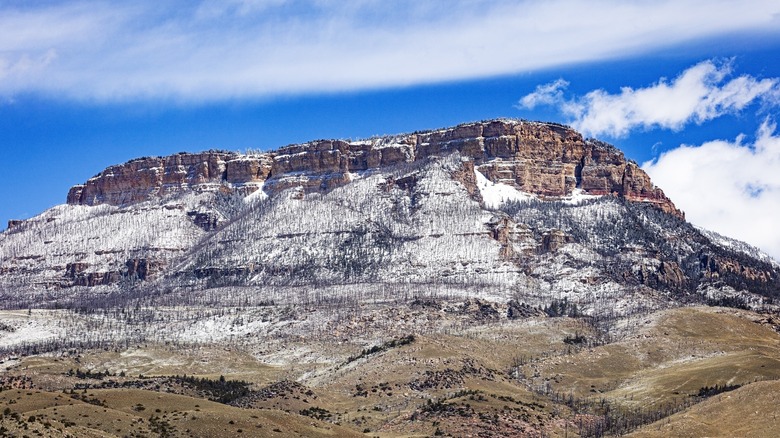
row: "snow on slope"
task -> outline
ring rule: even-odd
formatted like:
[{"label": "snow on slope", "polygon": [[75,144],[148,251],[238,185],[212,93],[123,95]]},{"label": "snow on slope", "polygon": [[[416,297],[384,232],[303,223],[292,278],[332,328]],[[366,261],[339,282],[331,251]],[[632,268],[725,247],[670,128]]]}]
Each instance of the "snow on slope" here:
[{"label": "snow on slope", "polygon": [[[477,184],[485,205],[489,209],[497,209],[508,202],[523,202],[540,199],[537,195],[521,191],[509,185],[505,184],[499,182],[495,183],[491,181],[475,168],[474,172],[476,176]],[[586,200],[597,199],[601,195],[589,195],[581,189],[577,188],[572,191],[571,195],[554,199],[554,201],[559,201],[571,205],[579,204]]]},{"label": "snow on slope", "polygon": [[579,204],[587,200],[596,199],[601,197],[601,195],[591,195],[586,193],[581,189],[575,188],[569,196],[563,197],[559,200],[565,204],[574,205]]},{"label": "snow on slope", "polygon": [[694,227],[707,237],[714,243],[726,249],[729,249],[770,264],[780,269],[780,262],[779,262],[759,249],[751,245],[741,241],[727,237],[713,231],[708,230],[698,226],[694,225]]},{"label": "snow on slope", "polygon": [[176,257],[200,239],[205,233],[187,216],[188,208],[194,207],[205,201],[201,195],[190,194],[173,202],[162,205],[150,202],[135,205],[126,209],[107,205],[89,206],[60,205],[24,222],[16,228],[0,234],[0,268],[6,273],[2,278],[3,283],[11,285],[32,281],[36,284],[58,284],[63,281],[67,266],[78,263],[80,272],[84,273],[121,271],[129,259],[152,259],[163,261]]},{"label": "snow on slope", "polygon": [[482,173],[475,169],[475,173],[477,181],[477,185],[482,196],[485,206],[490,209],[497,209],[507,202],[513,201],[522,202],[537,198],[535,195],[523,192],[511,186],[501,183],[495,183],[486,178]]},{"label": "snow on slope", "polygon": [[[161,274],[137,288],[181,295],[205,305],[240,304],[250,294],[252,302],[278,302],[274,292],[286,298],[296,286],[323,296],[334,293],[326,299],[386,298],[385,285],[401,286],[403,296],[414,295],[476,296],[504,301],[521,296],[524,302],[541,306],[556,298],[569,298],[588,312],[605,303],[627,310],[653,298],[626,298],[629,290],[652,297],[654,288],[664,288],[663,282],[698,268],[695,258],[705,241],[656,209],[635,206],[612,196],[594,197],[575,189],[569,196],[554,198],[531,195],[506,184],[494,183],[455,154],[369,172],[349,174],[351,182],[333,189],[307,193],[303,187],[293,187],[269,197],[262,191],[244,198],[235,193],[191,193],[174,198],[141,203],[123,208],[107,206],[58,206],[0,235],[0,299],[19,295],[20,285],[38,288],[28,301],[57,299],[62,294],[83,295],[146,293],[117,284],[87,288],[72,287],[74,265],[82,273],[120,272],[135,259],[152,259],[161,266]],[[203,230],[193,223],[192,213],[206,212],[224,220],[216,229]],[[483,204],[462,175],[465,168],[473,172]],[[681,281],[668,287],[687,287]],[[195,330],[213,331],[208,325]]]},{"label": "snow on slope", "polygon": [[5,348],[24,343],[28,343],[32,344],[46,341],[64,335],[65,331],[64,324],[56,324],[52,317],[56,313],[48,310],[38,310],[34,311],[0,311],[0,319],[5,327],[0,332],[0,348]]},{"label": "snow on slope", "polygon": [[[310,194],[303,197],[293,189],[255,207],[252,211],[221,229],[204,244],[203,249],[189,265],[190,269],[232,266],[244,267],[254,273],[252,281],[261,284],[282,281],[350,282],[354,281],[425,282],[459,278],[463,280],[480,281],[493,273],[516,269],[510,264],[502,263],[498,255],[500,247],[491,237],[486,225],[492,215],[471,199],[462,184],[452,179],[451,172],[462,164],[455,158],[392,174],[365,175],[326,194]],[[408,179],[409,188],[395,182],[396,178]]]}]

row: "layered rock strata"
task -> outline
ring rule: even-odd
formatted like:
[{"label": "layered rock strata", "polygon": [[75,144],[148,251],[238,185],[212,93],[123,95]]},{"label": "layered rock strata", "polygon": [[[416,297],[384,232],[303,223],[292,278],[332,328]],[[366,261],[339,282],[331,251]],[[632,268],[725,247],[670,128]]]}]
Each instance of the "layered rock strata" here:
[{"label": "layered rock strata", "polygon": [[136,159],[120,165],[110,167],[81,185],[74,186],[68,194],[67,203],[79,205],[129,205],[184,190],[218,190],[248,193],[261,189],[271,195],[292,187],[300,187],[306,192],[325,192],[350,182],[356,173],[373,171],[458,152],[491,181],[510,185],[524,192],[552,198],[571,195],[576,188],[590,195],[613,195],[632,201],[651,203],[662,210],[682,218],[683,214],[634,162],[629,161],[613,146],[597,141],[583,139],[582,135],[570,128],[555,124],[501,119],[460,125],[453,128],[352,142],[340,140],[322,140],[284,147],[272,152],[247,155],[220,151]]}]

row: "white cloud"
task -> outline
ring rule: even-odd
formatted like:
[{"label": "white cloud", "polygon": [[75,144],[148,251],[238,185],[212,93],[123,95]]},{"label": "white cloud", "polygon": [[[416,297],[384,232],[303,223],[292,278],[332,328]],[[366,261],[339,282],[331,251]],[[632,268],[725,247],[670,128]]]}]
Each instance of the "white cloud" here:
[{"label": "white cloud", "polygon": [[538,106],[543,105],[550,105],[563,102],[563,91],[568,87],[569,82],[562,79],[559,79],[550,83],[537,86],[535,91],[521,98],[518,104],[518,108],[533,109]]},{"label": "white cloud", "polygon": [[[655,184],[662,188],[674,203],[685,212],[688,220],[700,226],[755,245],[780,261],[780,228],[777,224],[780,213],[780,136],[775,134],[775,125],[766,120],[759,129],[754,144],[745,144],[743,135],[732,141],[711,141],[698,146],[684,145],[665,152],[658,158],[642,165]],[[517,107],[531,109],[539,105],[556,105],[570,118],[570,124],[587,135],[623,136],[636,129],[664,128],[678,130],[691,123],[700,124],[724,115],[741,111],[751,104],[762,103],[765,108],[780,106],[780,78],[759,79],[748,75],[733,77],[731,62],[704,61],[687,69],[672,80],[662,79],[648,87],[635,89],[624,87],[616,95],[598,89],[578,98],[567,99],[563,92],[569,84],[562,79],[538,86],[535,91],[520,99]]]},{"label": "white cloud", "polygon": [[780,228],[778,224],[780,212],[780,137],[775,132],[775,125],[766,120],[758,131],[754,144],[744,144],[742,135],[734,141],[711,141],[698,146],[684,145],[664,153],[657,159],[643,164],[643,168],[650,176],[655,184],[661,187],[674,203],[686,213],[686,218],[694,224],[749,243],[762,249],[780,261]]},{"label": "white cloud", "polygon": [[236,14],[240,16],[261,12],[272,8],[282,6],[289,2],[287,0],[202,0],[198,6],[195,13],[195,18],[199,20],[208,20],[218,18],[230,14]]},{"label": "white cloud", "polygon": [[40,73],[43,70],[55,60],[57,56],[55,50],[50,50],[46,52],[39,54],[34,58],[27,54],[22,54],[15,58],[11,57],[4,58],[0,58],[0,80],[9,77],[14,77]]},{"label": "white cloud", "polygon": [[624,86],[618,94],[611,94],[603,90],[594,90],[580,98],[565,100],[560,86],[561,80],[537,87],[536,91],[522,98],[519,104],[529,109],[538,104],[552,104],[559,105],[574,127],[587,135],[621,137],[636,129],[664,128],[678,130],[690,123],[701,123],[726,114],[737,112],[758,100],[774,105],[779,102],[780,79],[774,78],[759,79],[746,75],[727,80],[732,74],[731,62],[719,63],[709,60],[688,68],[672,81],[663,79],[648,87],[635,89]]},{"label": "white cloud", "polygon": [[[649,2],[550,0],[465,0],[437,1],[399,0],[391,2],[380,0],[284,0],[174,1],[100,2],[84,0],[65,2],[5,2],[0,7],[0,64],[4,75],[0,80],[0,95],[9,96],[29,92],[83,99],[115,99],[169,96],[190,100],[269,96],[290,93],[324,92],[417,84],[521,72],[575,62],[606,59],[653,50],[686,41],[742,31],[778,32],[779,3],[775,0],[732,1],[728,0],[666,0]],[[40,60],[48,53],[56,53],[56,58],[33,69],[11,68],[23,60]]]}]

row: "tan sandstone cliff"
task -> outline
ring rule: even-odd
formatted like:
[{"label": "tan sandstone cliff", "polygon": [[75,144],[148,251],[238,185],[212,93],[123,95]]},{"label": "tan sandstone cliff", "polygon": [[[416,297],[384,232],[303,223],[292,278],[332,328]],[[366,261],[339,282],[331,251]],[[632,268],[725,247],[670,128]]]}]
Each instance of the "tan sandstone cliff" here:
[{"label": "tan sandstone cliff", "polygon": [[271,152],[247,155],[218,151],[138,159],[108,168],[85,183],[72,187],[66,200],[69,204],[92,205],[102,204],[125,205],[140,202],[184,190],[213,190],[236,191],[247,194],[260,189],[272,194],[291,187],[301,187],[307,192],[326,191],[350,182],[352,173],[375,170],[457,152],[472,162],[476,169],[492,181],[511,185],[522,191],[546,197],[569,196],[577,187],[587,194],[618,196],[631,201],[648,202],[662,210],[680,217],[684,216],[664,194],[634,162],[628,161],[620,151],[608,144],[583,139],[582,135],[570,128],[555,124],[500,119],[459,125],[453,128],[352,142],[340,140],[320,140],[298,145],[287,146]]}]

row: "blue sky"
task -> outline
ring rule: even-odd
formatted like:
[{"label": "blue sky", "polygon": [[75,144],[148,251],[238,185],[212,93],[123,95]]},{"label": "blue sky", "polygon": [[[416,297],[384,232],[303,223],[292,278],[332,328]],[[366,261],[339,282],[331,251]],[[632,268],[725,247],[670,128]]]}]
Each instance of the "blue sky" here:
[{"label": "blue sky", "polygon": [[0,141],[5,165],[0,173],[0,220],[27,218],[63,201],[70,185],[81,183],[107,166],[141,156],[210,149],[268,149],[318,138],[355,138],[420,130],[497,117],[511,117],[562,122],[616,145],[643,166],[694,223],[752,243],[780,259],[780,232],[774,223],[780,212],[780,140],[774,127],[780,114],[780,4],[776,1],[572,1],[447,0],[437,1],[223,0],[219,1],[53,2],[0,1]]}]

